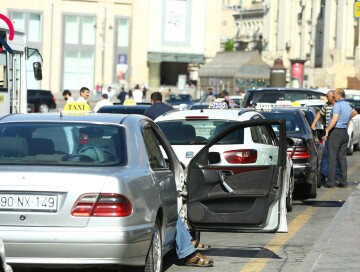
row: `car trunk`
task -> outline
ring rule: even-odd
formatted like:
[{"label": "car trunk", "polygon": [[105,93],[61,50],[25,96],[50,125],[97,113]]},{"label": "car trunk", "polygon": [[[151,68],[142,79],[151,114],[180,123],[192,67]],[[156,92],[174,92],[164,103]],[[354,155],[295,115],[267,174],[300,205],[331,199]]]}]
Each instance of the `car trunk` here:
[{"label": "car trunk", "polygon": [[88,217],[75,217],[71,215],[72,208],[78,197],[84,193],[100,193],[108,177],[114,170],[112,167],[107,169],[95,167],[90,168],[66,167],[62,167],[54,171],[54,167],[22,166],[1,166],[0,205],[0,215],[1,217],[0,226],[44,226],[42,225],[61,227],[82,227],[86,226],[90,218]]}]

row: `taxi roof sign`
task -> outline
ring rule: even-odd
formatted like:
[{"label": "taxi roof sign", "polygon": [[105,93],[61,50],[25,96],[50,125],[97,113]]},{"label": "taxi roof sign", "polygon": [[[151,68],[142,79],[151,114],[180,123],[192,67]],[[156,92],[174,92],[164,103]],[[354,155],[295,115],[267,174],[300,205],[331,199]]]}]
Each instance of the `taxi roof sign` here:
[{"label": "taxi roof sign", "polygon": [[211,109],[227,109],[228,107],[227,103],[223,101],[215,101],[210,103],[208,108]]},{"label": "taxi roof sign", "polygon": [[131,99],[126,99],[123,104],[124,105],[133,106],[137,105],[136,101]]},{"label": "taxi roof sign", "polygon": [[64,107],[63,112],[69,115],[73,115],[72,114],[76,115],[83,114],[81,115],[91,112],[90,106],[87,103],[83,102],[68,102]]}]

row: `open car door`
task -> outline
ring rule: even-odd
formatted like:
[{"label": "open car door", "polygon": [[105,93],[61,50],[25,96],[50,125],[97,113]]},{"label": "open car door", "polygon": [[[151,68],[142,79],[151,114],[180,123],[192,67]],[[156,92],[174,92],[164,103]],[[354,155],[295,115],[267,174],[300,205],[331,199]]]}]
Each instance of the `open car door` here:
[{"label": "open car door", "polygon": [[[225,130],[204,146],[190,162],[187,171],[187,215],[188,223],[192,231],[253,232],[266,232],[287,231],[286,214],[286,197],[288,185],[283,179],[283,172],[286,166],[287,142],[284,120],[260,120],[241,122]],[[248,146],[243,139],[243,145],[239,144],[230,145],[223,142],[231,135],[239,135],[238,137],[251,137],[254,131],[265,131],[273,138],[265,144]],[[271,125],[275,125],[280,128],[279,138],[277,138]]]}]

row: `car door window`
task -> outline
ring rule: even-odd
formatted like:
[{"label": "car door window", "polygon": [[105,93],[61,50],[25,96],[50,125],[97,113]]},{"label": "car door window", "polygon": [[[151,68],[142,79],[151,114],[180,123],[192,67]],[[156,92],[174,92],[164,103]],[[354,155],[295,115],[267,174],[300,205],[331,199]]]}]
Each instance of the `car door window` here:
[{"label": "car door window", "polygon": [[164,157],[163,156],[161,150],[159,146],[159,142],[154,134],[154,133],[150,125],[146,125],[148,126],[143,127],[143,136],[146,149],[150,164],[150,167],[154,170],[167,168]]}]

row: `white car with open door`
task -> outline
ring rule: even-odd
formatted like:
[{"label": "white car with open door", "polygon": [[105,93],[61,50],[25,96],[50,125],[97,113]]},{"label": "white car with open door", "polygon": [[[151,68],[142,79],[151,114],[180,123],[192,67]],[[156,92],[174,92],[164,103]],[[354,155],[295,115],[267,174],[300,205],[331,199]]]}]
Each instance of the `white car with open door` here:
[{"label": "white car with open door", "polygon": [[[241,122],[233,125],[216,136],[196,154],[187,167],[187,195],[186,199],[188,224],[193,231],[254,232],[287,232],[286,210],[287,180],[283,179],[287,161],[287,141],[284,122],[280,120],[267,120],[259,119]],[[238,144],[236,150],[232,149],[226,144],[220,144],[231,139],[239,141],[246,138],[246,132],[252,133],[257,130],[267,130],[273,134],[272,125],[281,126],[278,140],[268,144],[268,160],[263,159],[265,151],[259,151],[244,144]],[[259,159],[260,163],[255,163]]]},{"label": "white car with open door", "polygon": [[[255,121],[266,119],[262,114],[252,109],[203,109],[199,110],[191,110],[185,111],[169,112],[157,118],[155,121],[164,133],[181,162],[187,166],[192,158],[209,142],[226,129],[236,124],[251,120]],[[244,167],[244,171],[249,171],[255,167],[266,165],[272,165],[276,163],[275,159],[278,155],[277,138],[273,129],[265,126],[246,127],[241,134],[232,133],[220,141],[212,147],[212,151],[220,152],[224,151],[222,164],[235,167],[240,166]],[[288,211],[292,210],[294,184],[294,173],[292,160],[287,156],[282,178],[288,191],[287,190],[286,206]],[[230,171],[224,174],[225,178],[233,174]],[[240,159],[240,150],[244,157]]]}]

